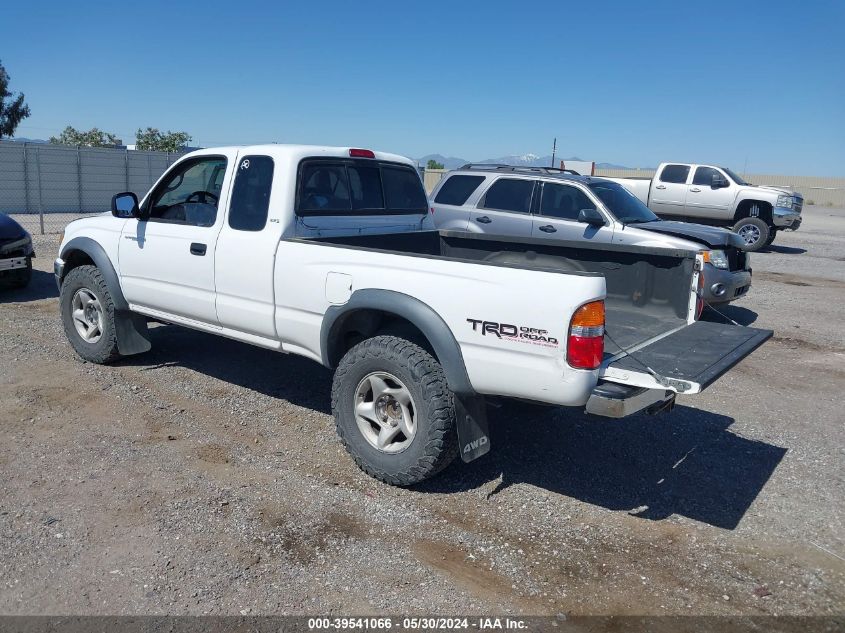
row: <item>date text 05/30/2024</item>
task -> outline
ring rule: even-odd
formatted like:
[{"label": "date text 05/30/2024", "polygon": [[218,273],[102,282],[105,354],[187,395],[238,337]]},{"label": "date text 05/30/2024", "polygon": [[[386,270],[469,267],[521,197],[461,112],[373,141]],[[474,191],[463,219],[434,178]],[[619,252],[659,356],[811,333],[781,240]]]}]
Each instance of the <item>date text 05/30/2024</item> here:
[{"label": "date text 05/30/2024", "polygon": [[408,617],[397,619],[386,617],[354,618],[356,617],[336,618],[317,617],[308,619],[308,630],[372,630],[376,631],[405,630],[527,630],[527,624],[524,620],[505,617]]}]

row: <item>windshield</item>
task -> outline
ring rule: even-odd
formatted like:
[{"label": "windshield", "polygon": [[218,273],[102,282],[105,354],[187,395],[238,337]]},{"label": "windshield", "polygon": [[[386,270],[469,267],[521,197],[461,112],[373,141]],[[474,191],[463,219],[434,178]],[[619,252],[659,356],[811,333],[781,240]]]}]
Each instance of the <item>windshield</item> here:
[{"label": "windshield", "polygon": [[597,181],[589,184],[589,188],[598,196],[610,212],[621,222],[626,224],[643,223],[657,221],[659,218],[642,203],[639,199],[620,184],[609,181]]},{"label": "windshield", "polygon": [[744,186],[752,184],[745,181],[731,170],[725,167],[720,168],[726,172],[729,177],[737,184],[741,186]]}]

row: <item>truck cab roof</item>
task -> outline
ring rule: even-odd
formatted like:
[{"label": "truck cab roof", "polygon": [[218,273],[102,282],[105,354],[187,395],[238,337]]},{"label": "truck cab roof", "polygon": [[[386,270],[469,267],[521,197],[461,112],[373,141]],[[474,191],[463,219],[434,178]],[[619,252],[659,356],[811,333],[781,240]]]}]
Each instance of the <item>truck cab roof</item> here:
[{"label": "truck cab roof", "polygon": [[359,157],[405,164],[415,167],[417,165],[413,161],[406,157],[396,154],[355,147],[326,146],[316,145],[281,144],[273,143],[269,144],[243,145],[226,146],[206,148],[188,153],[182,158],[236,152],[242,155],[251,154],[258,154],[270,156],[274,158],[283,158],[296,161],[309,157],[333,157],[342,158]]}]

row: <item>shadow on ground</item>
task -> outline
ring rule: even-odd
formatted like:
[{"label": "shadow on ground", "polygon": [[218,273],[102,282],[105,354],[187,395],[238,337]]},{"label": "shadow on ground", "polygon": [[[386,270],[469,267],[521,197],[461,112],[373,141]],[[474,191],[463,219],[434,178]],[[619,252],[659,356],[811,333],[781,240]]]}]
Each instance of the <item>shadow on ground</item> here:
[{"label": "shadow on ground", "polygon": [[750,325],[756,321],[758,317],[757,313],[744,307],[730,304],[713,306],[706,305],[701,315],[700,320],[718,323],[729,323],[731,319],[740,325],[746,326]]},{"label": "shadow on ground", "polygon": [[159,325],[149,329],[152,346],[150,352],[121,359],[117,364],[137,366],[143,371],[155,371],[158,367],[173,365],[185,367],[194,371],[320,412],[330,414],[331,372],[319,364],[299,356],[283,354],[221,337],[171,325]]},{"label": "shadow on ground", "polygon": [[807,249],[802,248],[798,247],[792,247],[774,244],[773,244],[763,249],[763,252],[769,252],[781,254],[802,254],[807,252]]},{"label": "shadow on ground", "polygon": [[500,410],[491,410],[491,453],[468,466],[454,465],[440,477],[419,486],[423,490],[450,492],[476,488],[489,481],[502,478],[492,495],[515,483],[525,483],[612,510],[625,511],[645,519],[658,520],[677,514],[721,528],[735,529],[785,454],[786,449],[735,435],[728,430],[734,420],[729,417],[685,406],[677,406],[671,413],[657,416],[637,415],[621,420],[595,418],[574,410],[526,408],[518,403],[506,403]]},{"label": "shadow on ground", "polygon": [[[787,449],[737,436],[729,431],[733,418],[681,405],[670,414],[658,416],[637,415],[620,421],[588,416],[577,410],[543,407],[506,400],[500,408],[490,407],[492,452],[467,466],[458,461],[440,476],[416,487],[418,491],[448,493],[471,490],[501,478],[492,496],[514,483],[525,483],[609,509],[627,511],[645,519],[658,520],[676,514],[729,530],[736,527],[783,457]],[[162,365],[177,365],[330,415],[331,373],[317,363],[175,326],[160,326],[151,329],[152,351],[122,360],[121,364],[140,366],[141,371],[153,371]]]},{"label": "shadow on ground", "polygon": [[13,289],[6,287],[0,286],[0,303],[17,303],[35,301],[50,298],[57,298],[59,295],[55,278],[53,274],[33,269],[30,283],[24,289]]}]

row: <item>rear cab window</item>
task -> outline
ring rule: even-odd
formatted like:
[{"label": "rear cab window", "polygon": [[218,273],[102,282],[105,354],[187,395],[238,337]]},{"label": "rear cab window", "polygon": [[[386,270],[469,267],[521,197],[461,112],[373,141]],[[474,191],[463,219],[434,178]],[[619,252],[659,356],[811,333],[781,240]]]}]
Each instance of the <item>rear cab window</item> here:
[{"label": "rear cab window", "polygon": [[660,181],[665,183],[676,184],[685,184],[690,170],[690,165],[669,164],[664,167],[660,176]]},{"label": "rear cab window", "polygon": [[438,204],[442,204],[458,206],[465,204],[467,200],[484,180],[485,176],[465,175],[454,175],[449,177],[440,189],[434,201]]},{"label": "rear cab window", "polygon": [[297,188],[296,211],[298,215],[353,215],[428,214],[428,201],[418,172],[408,165],[368,159],[344,158],[307,158],[300,163]]}]

